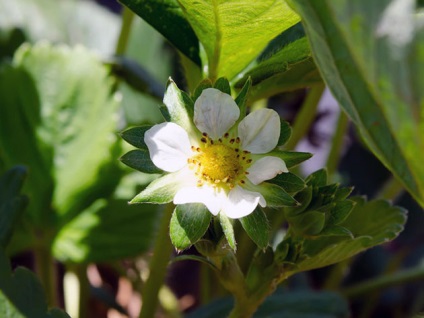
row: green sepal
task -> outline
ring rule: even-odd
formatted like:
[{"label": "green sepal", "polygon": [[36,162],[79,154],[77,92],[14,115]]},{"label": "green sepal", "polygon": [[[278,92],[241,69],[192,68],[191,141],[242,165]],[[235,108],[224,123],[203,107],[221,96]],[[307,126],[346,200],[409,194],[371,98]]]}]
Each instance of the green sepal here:
[{"label": "green sepal", "polygon": [[280,127],[280,134],[277,146],[282,146],[289,140],[291,136],[292,130],[288,122],[281,120]]},{"label": "green sepal", "polygon": [[148,150],[140,149],[132,150],[125,154],[119,160],[126,165],[132,168],[142,172],[151,174],[158,173],[163,173],[163,171],[155,166],[151,160]]},{"label": "green sepal", "polygon": [[212,88],[213,87],[212,83],[210,79],[206,78],[201,81],[195,89],[193,94],[192,95],[192,100],[195,101],[196,101],[203,91],[204,90],[208,88]]},{"label": "green sepal", "polygon": [[287,220],[289,222],[291,230],[297,235],[302,235],[313,236],[317,235],[324,229],[325,223],[325,213],[317,211],[309,211],[293,217],[291,217]]},{"label": "green sepal", "polygon": [[354,238],[352,232],[346,228],[342,226],[336,225],[329,225],[331,226],[326,226],[319,234],[319,236],[338,236],[345,237]]},{"label": "green sepal", "polygon": [[185,254],[183,255],[179,255],[173,258],[171,261],[173,263],[181,261],[191,260],[192,261],[197,261],[207,265],[211,267],[211,269],[215,270],[219,270],[218,269],[214,263],[207,258],[202,256],[194,255],[189,255]]},{"label": "green sepal", "polygon": [[288,207],[301,205],[297,201],[282,188],[279,186],[268,182],[264,182],[259,185],[254,185],[250,183],[245,186],[248,190],[261,193],[266,201],[267,207],[275,208],[282,207]]},{"label": "green sepal", "polygon": [[307,177],[306,182],[308,185],[316,187],[321,187],[326,186],[327,182],[327,173],[326,169],[321,169],[316,171]]},{"label": "green sepal", "polygon": [[244,217],[239,219],[240,223],[248,235],[259,248],[263,249],[267,247],[269,242],[269,230],[270,228],[265,213],[258,206],[252,213]]},{"label": "green sepal", "polygon": [[214,84],[214,88],[215,88],[226,94],[231,95],[231,88],[229,82],[225,77],[221,77],[216,80]]},{"label": "green sepal", "polygon": [[230,219],[224,214],[220,212],[218,216],[219,217],[219,221],[226,239],[229,245],[234,252],[236,251],[236,242],[234,232],[233,225]]},{"label": "green sepal", "polygon": [[279,174],[274,178],[270,180],[267,181],[267,182],[275,184],[279,186],[284,189],[287,193],[293,194],[303,190],[306,186],[305,182],[299,177],[292,173],[288,172],[287,173],[283,173]]},{"label": "green sepal", "polygon": [[249,77],[244,84],[241,90],[235,100],[236,104],[239,106],[240,112],[240,116],[238,120],[239,123],[246,115],[247,111],[247,102],[249,97],[249,93],[252,83],[251,78]]},{"label": "green sepal", "polygon": [[341,201],[345,199],[350,195],[353,190],[353,187],[339,187],[336,192],[335,195],[335,200],[337,201]]},{"label": "green sepal", "polygon": [[[280,158],[286,163],[287,168],[291,168],[311,158],[313,154],[303,152],[285,151],[284,151],[276,149],[266,154],[268,155],[266,156],[272,156]],[[259,156],[257,157],[261,157],[264,155],[252,155],[252,157]]]},{"label": "green sepal", "polygon": [[177,205],[172,215],[170,223],[170,236],[172,244],[179,250],[183,250],[194,244],[206,233],[212,218],[212,216],[204,204],[196,203],[192,203],[188,204]]},{"label": "green sepal", "polygon": [[300,204],[301,205],[297,207],[293,207],[285,208],[285,211],[288,216],[292,216],[297,215],[305,211],[308,207],[312,200],[313,195],[312,192],[312,187],[308,187],[296,194],[294,197]]},{"label": "green sepal", "polygon": [[174,81],[170,78],[168,81],[166,90],[164,96],[163,103],[164,101],[164,106],[160,107],[160,110],[165,118],[167,122],[172,122],[180,126],[188,132],[193,131],[194,126],[192,120],[194,113],[194,105],[193,101],[188,94],[178,88]]},{"label": "green sepal", "polygon": [[144,203],[161,204],[168,203],[172,201],[175,195],[181,186],[181,182],[178,171],[173,173],[170,173],[160,177],[152,182],[142,191],[130,201],[130,204]]},{"label": "green sepal", "polygon": [[144,126],[134,127],[126,130],[121,133],[120,134],[123,139],[130,144],[140,149],[148,149],[148,148],[144,140],[144,136],[146,131],[153,127],[150,125],[148,126]]},{"label": "green sepal", "polygon": [[355,202],[351,200],[343,200],[345,201],[340,201],[336,203],[334,207],[331,211],[330,217],[327,222],[328,225],[337,225],[343,222],[349,215],[353,209],[355,205]]}]

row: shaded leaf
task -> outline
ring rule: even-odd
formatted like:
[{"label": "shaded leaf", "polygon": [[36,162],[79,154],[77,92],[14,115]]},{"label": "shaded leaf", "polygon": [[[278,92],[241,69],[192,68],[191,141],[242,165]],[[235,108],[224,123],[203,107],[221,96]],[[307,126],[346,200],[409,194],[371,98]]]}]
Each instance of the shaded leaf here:
[{"label": "shaded leaf", "polygon": [[[371,3],[365,0],[357,1],[353,4],[345,1],[317,1],[297,0],[292,2],[297,12],[302,16],[304,27],[309,39],[314,57],[323,77],[336,99],[358,128],[367,145],[383,164],[397,177],[420,204],[424,206],[424,166],[422,162],[424,155],[424,133],[423,106],[424,92],[422,88],[424,84],[424,30],[418,21],[418,17],[412,1],[375,1]],[[399,23],[393,23],[394,18]]]},{"label": "shaded leaf", "polygon": [[206,232],[212,219],[212,215],[208,210],[204,204],[196,203],[177,205],[172,215],[170,223],[170,235],[172,243],[178,250],[184,250],[197,242]]},{"label": "shaded leaf", "polygon": [[58,309],[53,309],[48,312],[47,302],[45,298],[45,294],[40,282],[36,275],[27,269],[21,267],[12,272],[9,262],[1,248],[0,251],[0,317],[16,318],[33,317],[69,318],[69,315]]},{"label": "shaded leaf", "polygon": [[303,152],[297,152],[277,150],[270,151],[267,155],[281,158],[286,164],[287,168],[291,168],[307,160],[312,157],[312,154]]},{"label": "shaded leaf", "polygon": [[281,123],[280,130],[280,134],[277,146],[282,146],[290,139],[292,130],[288,122],[282,120]]},{"label": "shaded leaf", "polygon": [[185,18],[176,0],[119,0],[121,2],[151,25],[174,45],[178,49],[185,55],[198,65],[200,65],[199,51],[199,44],[196,36],[192,28]]},{"label": "shaded leaf", "polygon": [[101,262],[120,259],[130,257],[134,257],[148,250],[154,237],[156,226],[156,222],[160,214],[156,206],[150,205],[142,205],[132,206],[123,200],[98,200],[61,229],[54,240],[52,250],[55,257],[64,262],[82,263],[93,262]]},{"label": "shaded leaf", "polygon": [[225,77],[220,77],[222,78],[218,78],[214,84],[214,88],[215,88],[229,95],[231,95],[231,88],[229,82]]}]

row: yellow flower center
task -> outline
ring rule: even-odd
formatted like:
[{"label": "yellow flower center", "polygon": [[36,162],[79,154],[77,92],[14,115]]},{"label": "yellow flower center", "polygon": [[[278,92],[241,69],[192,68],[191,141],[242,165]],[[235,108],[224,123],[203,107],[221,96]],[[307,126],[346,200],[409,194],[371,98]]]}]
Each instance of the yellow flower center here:
[{"label": "yellow flower center", "polygon": [[240,138],[229,138],[229,134],[225,134],[224,137],[214,141],[208,137],[205,132],[201,140],[201,147],[191,147],[195,154],[188,161],[191,168],[195,170],[195,173],[199,179],[197,184],[201,186],[206,182],[214,186],[218,186],[227,189],[233,188],[237,183],[241,184],[245,183],[245,176],[249,173],[245,170],[251,165],[250,152],[240,150],[239,146]]}]

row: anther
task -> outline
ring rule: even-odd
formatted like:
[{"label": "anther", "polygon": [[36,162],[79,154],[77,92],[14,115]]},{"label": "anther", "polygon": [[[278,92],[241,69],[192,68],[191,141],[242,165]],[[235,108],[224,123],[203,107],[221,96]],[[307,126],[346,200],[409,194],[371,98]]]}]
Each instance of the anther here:
[{"label": "anther", "polygon": [[250,163],[252,162],[252,159],[249,159],[245,162]]},{"label": "anther", "polygon": [[224,137],[227,138],[229,137],[229,133],[228,132],[224,134]]},{"label": "anther", "polygon": [[248,175],[250,173],[247,171],[245,171],[245,174]]},{"label": "anther", "polygon": [[210,140],[211,145],[215,144],[214,143],[214,141],[212,140]]},{"label": "anther", "polygon": [[236,139],[237,144],[238,143],[240,143],[240,138],[238,136]]},{"label": "anther", "polygon": [[244,156],[243,155],[242,160],[245,160],[247,158]]},{"label": "anther", "polygon": [[204,143],[208,142],[207,141],[207,139],[205,138],[201,138],[201,141]]},{"label": "anther", "polygon": [[233,137],[230,141],[231,145],[232,144],[236,141],[235,140]]},{"label": "anther", "polygon": [[243,153],[247,154],[251,153],[249,151],[245,150],[244,149]]},{"label": "anther", "polygon": [[240,180],[241,185],[242,184],[245,184],[245,181],[244,180]]},{"label": "anther", "polygon": [[239,149],[237,148],[233,149],[236,151],[234,152],[239,152]]},{"label": "anther", "polygon": [[207,133],[205,132],[204,132],[201,134],[205,137],[207,137]]},{"label": "anther", "polygon": [[222,139],[220,138],[219,137],[219,142],[222,143]]},{"label": "anther", "polygon": [[197,152],[200,152],[201,150],[198,146],[196,149]]}]

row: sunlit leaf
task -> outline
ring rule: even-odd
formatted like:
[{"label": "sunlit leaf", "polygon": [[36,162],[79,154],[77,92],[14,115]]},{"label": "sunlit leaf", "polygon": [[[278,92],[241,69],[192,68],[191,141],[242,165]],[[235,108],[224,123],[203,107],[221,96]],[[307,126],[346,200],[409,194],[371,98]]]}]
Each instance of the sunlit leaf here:
[{"label": "sunlit leaf", "polygon": [[224,76],[231,79],[242,70],[264,49],[268,42],[286,29],[298,22],[299,18],[283,0],[243,1],[236,0],[222,2],[214,1],[205,1],[197,2],[186,0],[178,0],[186,17],[206,51],[209,63],[208,65],[210,77],[215,79]]}]

